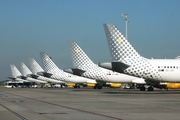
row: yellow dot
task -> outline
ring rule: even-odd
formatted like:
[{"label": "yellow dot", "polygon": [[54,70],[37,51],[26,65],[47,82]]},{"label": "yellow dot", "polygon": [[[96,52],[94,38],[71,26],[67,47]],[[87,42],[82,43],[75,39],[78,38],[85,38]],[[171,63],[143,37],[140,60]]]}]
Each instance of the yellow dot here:
[{"label": "yellow dot", "polygon": [[80,51],[78,49],[74,51],[77,53]]},{"label": "yellow dot", "polygon": [[50,59],[46,58],[45,60],[48,61]]},{"label": "yellow dot", "polygon": [[119,43],[123,41],[119,38],[117,41],[118,41]]}]

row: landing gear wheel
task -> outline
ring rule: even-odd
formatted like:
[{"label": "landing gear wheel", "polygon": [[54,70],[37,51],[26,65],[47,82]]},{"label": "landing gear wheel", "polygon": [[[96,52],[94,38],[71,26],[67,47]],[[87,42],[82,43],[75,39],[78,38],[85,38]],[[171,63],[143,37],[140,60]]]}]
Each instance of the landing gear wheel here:
[{"label": "landing gear wheel", "polygon": [[147,89],[144,87],[140,87],[140,91],[145,91]]},{"label": "landing gear wheel", "polygon": [[154,91],[154,88],[152,87],[148,87],[148,91]]},{"label": "landing gear wheel", "polygon": [[102,86],[98,86],[98,89],[102,89]]}]

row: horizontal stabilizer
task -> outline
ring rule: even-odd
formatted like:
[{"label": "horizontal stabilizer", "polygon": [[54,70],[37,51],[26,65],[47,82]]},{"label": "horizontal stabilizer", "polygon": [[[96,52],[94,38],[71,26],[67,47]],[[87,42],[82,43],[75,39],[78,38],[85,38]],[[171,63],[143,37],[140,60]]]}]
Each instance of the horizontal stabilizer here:
[{"label": "horizontal stabilizer", "polygon": [[64,71],[72,74],[80,76],[85,72],[87,71],[85,71],[77,68],[73,68],[71,69],[64,69]]},{"label": "horizontal stabilizer", "polygon": [[33,78],[37,79],[39,76],[37,75],[31,74],[30,76]]},{"label": "horizontal stabilizer", "polygon": [[28,78],[25,76],[17,76],[17,78],[20,78],[26,80]]},{"label": "horizontal stabilizer", "polygon": [[13,80],[15,80],[17,78],[11,77],[6,77]]},{"label": "horizontal stabilizer", "polygon": [[38,75],[50,78],[53,74],[46,72],[37,72]]},{"label": "horizontal stabilizer", "polygon": [[123,71],[129,67],[130,67],[130,66],[124,63],[118,61],[116,62],[107,62],[99,63],[99,66],[104,68],[112,70],[118,72],[123,73]]}]

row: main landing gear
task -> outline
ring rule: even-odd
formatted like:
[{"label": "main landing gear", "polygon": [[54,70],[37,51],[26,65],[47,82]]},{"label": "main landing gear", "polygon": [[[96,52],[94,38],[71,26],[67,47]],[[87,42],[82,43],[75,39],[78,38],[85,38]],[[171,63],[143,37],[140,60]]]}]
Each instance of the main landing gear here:
[{"label": "main landing gear", "polygon": [[140,86],[140,91],[154,91],[154,90],[153,86],[149,86],[149,87],[142,86],[141,88]]},{"label": "main landing gear", "polygon": [[102,89],[103,86],[101,85],[96,84],[94,87],[94,89]]}]

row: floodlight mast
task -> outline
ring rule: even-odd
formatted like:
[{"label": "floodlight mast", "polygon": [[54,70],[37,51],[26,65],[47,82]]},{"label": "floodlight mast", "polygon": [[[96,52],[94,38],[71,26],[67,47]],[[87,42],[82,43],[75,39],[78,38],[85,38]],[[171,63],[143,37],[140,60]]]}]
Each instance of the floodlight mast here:
[{"label": "floodlight mast", "polygon": [[128,29],[128,22],[129,24],[128,15],[127,13],[125,14],[122,13],[122,16],[126,22],[126,39],[128,39],[128,31],[127,33]]}]

